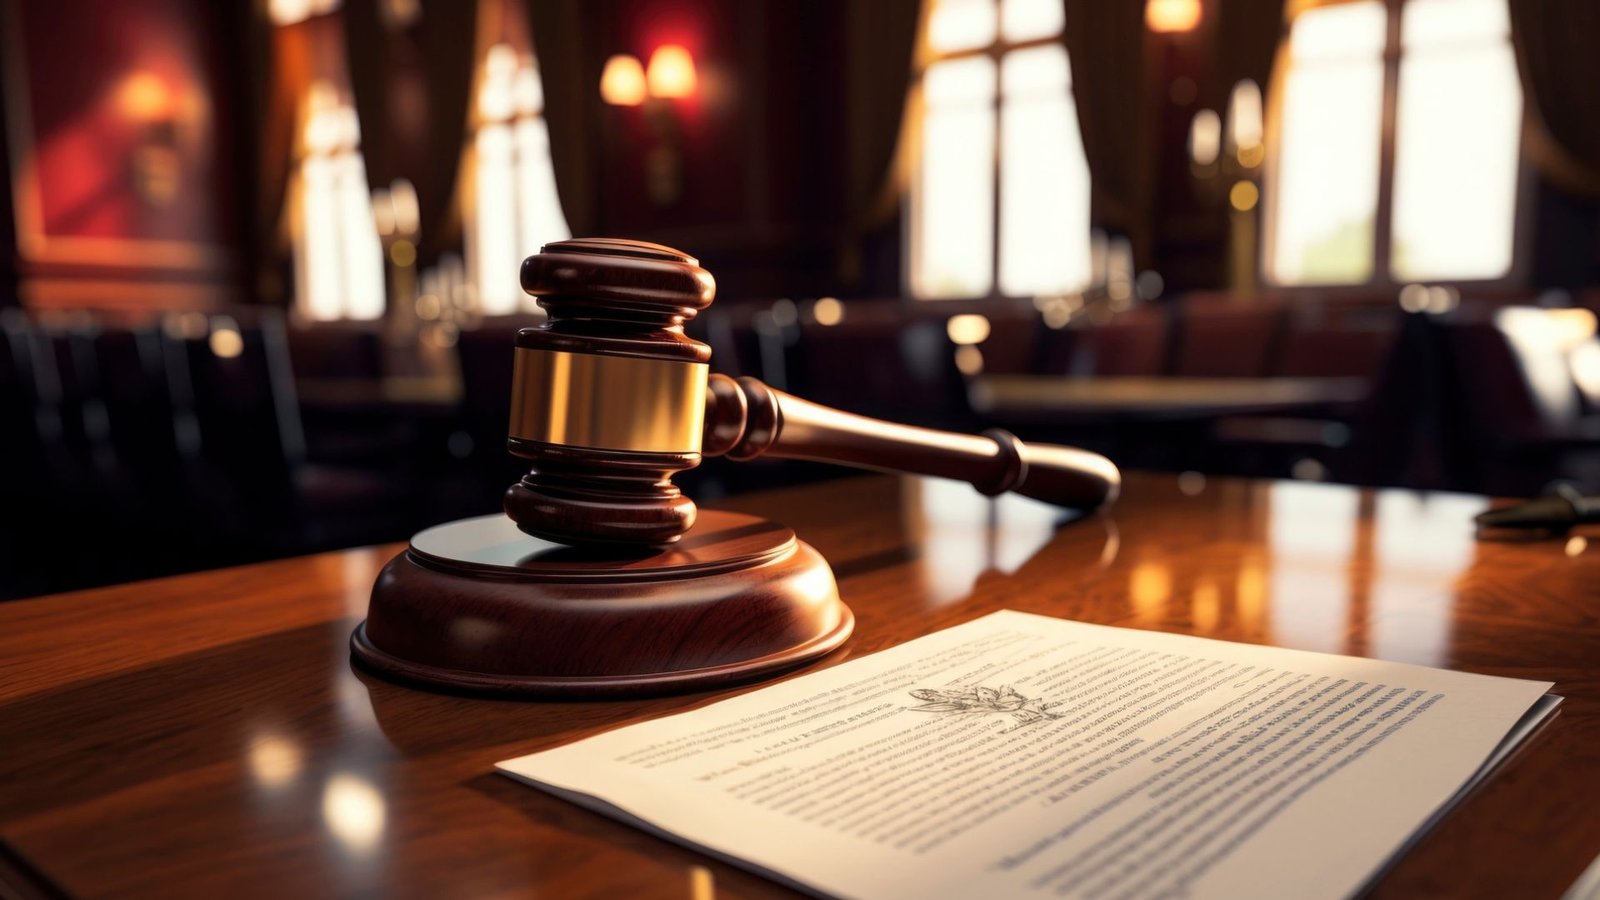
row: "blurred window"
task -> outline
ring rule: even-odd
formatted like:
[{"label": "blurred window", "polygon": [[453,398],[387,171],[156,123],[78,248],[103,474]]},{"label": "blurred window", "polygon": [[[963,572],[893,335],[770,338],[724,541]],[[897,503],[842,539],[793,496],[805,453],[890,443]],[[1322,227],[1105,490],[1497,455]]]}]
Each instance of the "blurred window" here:
[{"label": "blurred window", "polygon": [[472,187],[466,239],[467,255],[481,309],[486,314],[511,314],[532,305],[519,286],[518,273],[523,259],[538,252],[543,244],[571,237],[556,190],[539,73],[531,54],[520,54],[509,44],[496,44],[486,54],[477,97],[477,126],[472,142]]},{"label": "blurred window", "polygon": [[356,111],[329,82],[313,83],[306,104],[301,153],[292,194],[296,301],[300,314],[313,321],[381,318],[386,306],[383,253],[373,215]]},{"label": "blurred window", "polygon": [[[1520,88],[1510,45],[1505,0],[1412,0],[1392,8],[1380,0],[1359,1],[1309,9],[1294,19],[1286,51],[1288,55],[1271,189],[1271,219],[1266,268],[1273,281],[1283,284],[1357,284],[1380,280],[1478,280],[1504,277],[1511,268],[1519,156]],[[1386,81],[1396,83],[1391,146],[1384,143]],[[1392,186],[1387,205],[1380,194],[1386,174]],[[1399,15],[1398,42],[1389,16]]]},{"label": "blurred window", "polygon": [[936,57],[922,73],[920,147],[910,195],[911,247],[910,281],[913,295],[923,298],[1036,295],[1065,292],[1085,286],[1089,279],[1088,174],[1071,94],[1068,60],[1060,40],[1063,18],[1060,0],[938,0],[929,19],[928,43]]},{"label": "blurred window", "polygon": [[1512,261],[1522,97],[1509,32],[1508,12],[1504,0],[1413,0],[1404,7],[1402,22],[1403,55],[1399,73],[1395,159],[1395,188],[1391,266],[1396,279],[1493,279],[1508,274]]}]

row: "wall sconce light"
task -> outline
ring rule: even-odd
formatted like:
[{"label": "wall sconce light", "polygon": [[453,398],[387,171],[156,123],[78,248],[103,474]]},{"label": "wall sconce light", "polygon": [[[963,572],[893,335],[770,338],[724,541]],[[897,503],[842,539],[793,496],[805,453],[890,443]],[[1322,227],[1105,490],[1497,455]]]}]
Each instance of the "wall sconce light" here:
[{"label": "wall sconce light", "polygon": [[1200,110],[1190,125],[1190,161],[1198,192],[1218,203],[1225,197],[1229,213],[1229,284],[1246,297],[1254,291],[1256,280],[1255,259],[1259,243],[1257,211],[1261,198],[1262,166],[1265,154],[1263,104],[1260,86],[1246,78],[1232,88],[1226,111],[1226,122],[1213,110]]},{"label": "wall sconce light", "polygon": [[671,101],[693,98],[698,88],[698,75],[693,55],[682,45],[666,44],[652,52],[647,69],[635,55],[619,54],[609,58],[601,75],[600,94],[607,104],[622,107],[642,106],[646,120],[655,138],[655,144],[646,154],[647,191],[657,206],[670,206],[681,197],[683,190],[683,162],[678,118]]},{"label": "wall sconce light", "polygon": [[1146,24],[1150,31],[1157,33],[1178,33],[1192,31],[1197,27],[1202,17],[1202,9],[1201,0],[1147,0],[1145,11]]},{"label": "wall sconce light", "polygon": [[688,50],[680,45],[671,44],[658,47],[651,56],[647,72],[647,83],[651,97],[667,99],[680,99],[692,97],[698,85],[698,77],[694,61]]},{"label": "wall sconce light", "polygon": [[638,58],[628,54],[617,54],[608,59],[601,77],[600,88],[601,96],[606,103],[618,106],[637,106],[642,104],[648,95],[644,68]]}]

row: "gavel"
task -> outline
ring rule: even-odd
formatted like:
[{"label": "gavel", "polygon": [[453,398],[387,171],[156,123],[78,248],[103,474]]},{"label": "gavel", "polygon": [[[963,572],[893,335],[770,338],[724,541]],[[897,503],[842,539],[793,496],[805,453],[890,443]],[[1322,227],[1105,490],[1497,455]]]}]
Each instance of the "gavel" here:
[{"label": "gavel", "polygon": [[550,243],[521,265],[521,285],[549,313],[548,323],[519,331],[516,339],[508,450],[532,463],[532,470],[504,494],[505,511],[524,533],[563,544],[668,546],[695,524],[696,505],[671,482],[676,473],[695,467],[707,455],[742,461],[766,457],[801,459],[966,481],[988,496],[1011,492],[1085,511],[1113,501],[1121,481],[1112,461],[1083,449],[1026,443],[1000,428],[968,435],[879,421],[814,404],[769,387],[757,379],[710,373],[711,347],[685,335],[684,325],[714,300],[715,280],[693,257],[668,247],[634,240],[588,238]]}]

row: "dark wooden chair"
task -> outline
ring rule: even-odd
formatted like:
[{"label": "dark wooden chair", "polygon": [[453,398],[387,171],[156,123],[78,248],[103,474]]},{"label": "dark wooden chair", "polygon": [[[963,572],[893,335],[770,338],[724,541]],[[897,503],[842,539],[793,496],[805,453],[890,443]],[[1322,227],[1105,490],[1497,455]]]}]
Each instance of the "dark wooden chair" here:
[{"label": "dark wooden chair", "polygon": [[1272,363],[1276,360],[1285,325],[1284,309],[1276,300],[1267,298],[1244,301],[1225,296],[1191,295],[1179,301],[1170,374],[1183,377],[1230,378],[1262,377],[1271,374]]},{"label": "dark wooden chair", "polygon": [[456,346],[462,389],[459,429],[455,439],[460,466],[467,511],[491,512],[499,507],[501,494],[526,471],[527,466],[506,451],[514,363],[515,335],[520,329],[543,323],[543,316],[497,316],[460,332]]},{"label": "dark wooden chair", "polygon": [[[1394,358],[1402,314],[1391,305],[1342,308],[1309,300],[1289,306],[1276,360],[1269,374],[1285,378],[1365,380],[1367,387],[1359,398],[1272,415],[1227,416],[1213,424],[1210,440],[1218,445],[1224,470],[1254,475],[1285,476],[1297,473],[1297,465],[1311,464],[1309,470],[1332,480],[1379,484],[1400,484],[1411,458],[1397,448],[1411,444],[1405,419],[1419,414],[1417,406],[1425,401],[1418,390],[1429,376],[1413,365],[1427,353],[1413,347],[1411,360]],[[1359,443],[1361,457],[1351,449]]]},{"label": "dark wooden chair", "polygon": [[1165,373],[1170,328],[1168,317],[1161,308],[1145,306],[1117,314],[1102,324],[1091,324],[1075,334],[1076,346],[1067,370],[1058,374],[1113,377],[1136,376],[1157,376]]},{"label": "dark wooden chair", "polygon": [[1445,333],[1445,384],[1443,428],[1453,455],[1452,468],[1464,489],[1519,496],[1537,493],[1556,480],[1578,481],[1588,490],[1600,489],[1600,417],[1586,411],[1565,354],[1564,337],[1553,318],[1563,311],[1509,306],[1488,314],[1466,310],[1437,324]]},{"label": "dark wooden chair", "polygon": [[851,315],[835,326],[800,322],[798,339],[789,353],[792,392],[821,404],[859,414],[930,427],[957,427],[970,421],[965,398],[965,383],[955,363],[956,348],[948,337],[944,318],[911,318],[900,312],[882,311],[876,315]]},{"label": "dark wooden chair", "polygon": [[415,524],[405,484],[365,468],[309,463],[296,398],[285,325],[281,316],[264,312],[255,323],[242,323],[226,317],[207,318],[203,331],[179,328],[169,330],[181,344],[200,442],[205,482],[215,502],[212,511],[220,532],[242,543],[253,556],[402,538]]}]

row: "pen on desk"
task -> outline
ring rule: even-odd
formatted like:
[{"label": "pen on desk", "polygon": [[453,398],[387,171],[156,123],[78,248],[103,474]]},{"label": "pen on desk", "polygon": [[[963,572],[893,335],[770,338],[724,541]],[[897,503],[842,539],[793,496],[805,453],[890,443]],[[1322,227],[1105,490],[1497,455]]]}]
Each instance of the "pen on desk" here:
[{"label": "pen on desk", "polygon": [[1576,525],[1600,522],[1600,497],[1585,497],[1569,486],[1561,486],[1551,495],[1481,513],[1474,518],[1480,529],[1542,530],[1557,533],[1564,533]]}]

